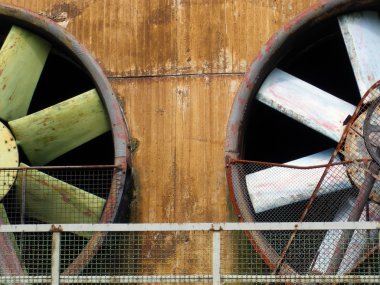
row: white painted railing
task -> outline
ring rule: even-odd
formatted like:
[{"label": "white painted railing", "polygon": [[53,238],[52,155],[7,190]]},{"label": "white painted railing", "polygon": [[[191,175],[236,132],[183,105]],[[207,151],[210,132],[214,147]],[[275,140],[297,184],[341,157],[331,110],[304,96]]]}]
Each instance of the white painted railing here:
[{"label": "white painted railing", "polygon": [[[296,229],[300,233],[306,231],[353,230],[364,230],[371,231],[380,229],[380,222],[317,222],[313,223],[199,223],[177,224],[72,224],[50,225],[0,225],[0,233],[51,233],[50,275],[1,276],[0,283],[13,284],[34,284],[49,283],[54,284],[109,283],[192,283],[205,282],[214,284],[229,283],[270,283],[319,284],[353,283],[380,284],[380,276],[376,274],[354,274],[340,275],[328,274],[324,275],[304,274],[285,274],[278,275],[269,273],[245,274],[235,274],[222,269],[222,262],[225,254],[222,253],[223,242],[223,235],[232,232],[245,232],[251,234],[266,232],[272,234],[291,232]],[[210,237],[210,246],[209,251],[211,258],[210,274],[180,274],[176,275],[158,274],[151,275],[143,273],[130,275],[108,275],[101,272],[94,275],[63,275],[60,261],[63,255],[61,244],[62,235],[68,233],[85,232],[129,233],[148,233],[153,232],[158,234],[168,232],[194,232],[207,233]],[[380,268],[380,260],[379,245],[377,245],[375,263],[370,266]],[[257,259],[246,259],[245,262],[257,262]],[[375,239],[376,244],[380,242],[380,236]],[[233,238],[225,242],[234,243]],[[283,234],[279,238],[287,236]]]}]

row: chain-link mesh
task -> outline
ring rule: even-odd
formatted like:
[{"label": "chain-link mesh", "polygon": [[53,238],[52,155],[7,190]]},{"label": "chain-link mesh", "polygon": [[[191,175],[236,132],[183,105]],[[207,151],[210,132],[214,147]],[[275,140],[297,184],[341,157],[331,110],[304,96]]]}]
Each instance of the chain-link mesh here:
[{"label": "chain-link mesh", "polygon": [[112,187],[118,187],[118,179],[117,170],[112,167],[92,168],[72,168],[68,167],[62,168],[57,167],[51,168],[47,167],[45,168],[28,168],[0,169],[0,190],[4,197],[1,202],[0,207],[0,217],[4,223],[18,224],[63,223],[95,223],[99,222],[107,199]]},{"label": "chain-link mesh", "polygon": [[[115,213],[105,211],[105,205],[111,191],[115,187],[119,187],[119,170],[114,167],[103,166],[83,167],[53,167],[29,168],[25,166],[17,168],[9,169],[0,168],[0,193],[2,197],[0,204],[0,223],[5,225],[28,224],[59,224],[82,223],[99,223],[103,219],[111,221]],[[46,268],[50,268],[50,242],[51,238],[49,233],[41,233],[37,234],[24,232],[26,233],[1,233],[0,240],[0,251],[13,252],[13,261],[8,262],[4,256],[0,257],[1,267],[7,268],[9,262],[17,267],[18,259],[22,261],[22,266],[27,268],[27,273],[31,275],[35,274],[44,275]],[[89,262],[106,234],[84,232],[66,233],[67,237],[62,242],[62,249],[71,256],[73,272],[77,272]],[[83,250],[90,244],[92,244],[87,255],[83,259],[79,258]]]},{"label": "chain-link mesh", "polygon": [[44,232],[34,233],[25,232],[25,233],[0,232],[0,278],[9,278],[8,282],[1,282],[1,284],[9,284],[13,283],[20,284],[27,284],[26,280],[32,281],[34,277],[39,277],[38,284],[44,284],[44,279],[48,285],[48,283],[51,270],[51,238],[52,234]]},{"label": "chain-link mesh", "polygon": [[[330,275],[377,276],[373,281],[380,281],[380,262],[378,230],[355,230],[353,239],[338,246],[345,249],[343,256],[332,259],[331,249],[335,246],[331,239],[327,242],[327,237],[336,236],[341,234],[345,231],[339,230],[304,230],[298,232],[298,237],[290,249],[282,266],[287,267],[288,273],[283,275],[302,275],[309,276],[311,281],[316,276],[323,274]],[[222,241],[227,245],[222,250],[222,274],[229,275],[239,275],[242,279],[246,275],[248,280],[256,275],[271,275],[272,270],[268,268],[276,266],[268,261],[268,266],[264,265],[264,260],[252,246],[251,241],[258,239],[257,235],[264,235],[268,242],[266,246],[261,248],[263,256],[270,255],[270,247],[280,254],[284,244],[289,238],[293,231],[278,231],[251,231],[247,236],[241,232],[227,231],[222,233]],[[233,259],[229,259],[231,247],[229,243],[233,239],[233,249],[236,253]],[[327,284],[336,282],[330,282],[326,281]],[[338,268],[332,268],[333,265]]]},{"label": "chain-link mesh", "polygon": [[[324,166],[312,167],[293,167],[285,165],[269,164],[258,162],[235,161],[230,164],[233,187],[233,193],[242,218],[246,221],[267,222],[300,222],[306,207],[308,211],[303,221],[308,222],[344,222],[349,220],[351,214],[356,208],[360,191],[351,181],[347,175],[347,169],[356,162],[333,163],[328,169]],[[316,231],[299,233],[295,230],[276,233],[264,231],[258,233],[249,231],[248,235],[259,256],[269,267],[273,273],[289,273],[293,272],[299,274],[313,273],[318,274],[346,274],[351,273],[360,268],[359,264],[363,264],[362,273],[368,269],[368,260],[375,251],[378,231],[347,230],[343,231]],[[380,205],[371,199],[367,199],[363,209],[360,209],[359,221],[380,221]],[[310,199],[320,180],[319,191],[314,201],[310,205]],[[365,256],[367,260],[360,260]],[[321,179],[325,172],[325,178]]]},{"label": "chain-link mesh", "polygon": [[[217,226],[209,225],[207,231],[202,223],[185,225],[186,229],[180,229],[172,224],[170,229],[148,231],[150,227],[155,225],[144,224],[136,227],[138,231],[132,229],[127,225],[118,225],[118,231],[113,230],[105,224],[81,226],[87,231],[94,231],[96,235],[99,230],[94,230],[93,226],[102,226],[102,231],[108,231],[101,243],[96,250],[96,254],[82,266],[81,270],[74,273],[69,270],[77,256],[86,252],[90,247],[71,233],[82,229],[78,227],[70,232],[63,231],[71,225],[64,225],[61,232],[53,234],[46,230],[33,230],[27,229],[21,234],[0,231],[0,235],[15,236],[15,251],[7,251],[4,242],[0,244],[1,267],[0,281],[13,276],[13,280],[4,283],[28,284],[30,283],[47,284],[55,277],[60,279],[61,284],[77,284],[176,283],[206,283],[217,282],[230,283],[279,284],[380,284],[379,230],[372,226],[358,228],[357,223],[349,227],[336,229],[328,224],[321,224],[310,229],[300,228],[297,234],[298,238],[292,245],[277,274],[273,274],[273,269],[276,265],[262,257],[270,256],[272,249],[279,253],[292,232],[290,225],[281,229],[281,224],[275,223],[268,224],[257,223],[250,227],[250,231],[244,230],[245,225],[231,224]],[[353,238],[346,243],[342,243],[338,246],[344,249],[342,257],[334,258],[328,252],[335,242],[326,243],[327,237],[342,235],[346,232],[352,232]],[[259,240],[263,235],[267,241],[267,246],[260,249],[256,245],[252,247],[252,242]],[[59,276],[52,275],[55,265],[58,265]],[[57,263],[52,261],[56,252],[60,252]],[[53,245],[58,239],[62,242],[58,247]]]},{"label": "chain-link mesh", "polygon": [[[195,232],[184,231],[182,232],[121,232],[123,233],[108,232],[106,237],[99,249],[95,257],[83,269],[77,276],[130,276],[129,282],[141,276],[172,276],[173,281],[180,276],[186,276],[182,281],[194,281],[198,280],[202,281],[202,277],[209,277],[212,273],[212,242],[211,233],[199,231]],[[63,250],[61,257],[61,271],[63,276],[67,275],[68,268],[76,254],[75,251],[67,251]],[[62,242],[67,243],[66,240],[72,241],[70,234],[62,234]],[[154,281],[159,281],[159,277]]]}]

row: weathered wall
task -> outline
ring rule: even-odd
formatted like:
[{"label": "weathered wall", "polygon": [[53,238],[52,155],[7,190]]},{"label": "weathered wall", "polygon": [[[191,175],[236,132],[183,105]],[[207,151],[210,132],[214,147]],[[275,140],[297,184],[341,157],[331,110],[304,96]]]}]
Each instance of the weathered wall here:
[{"label": "weathered wall", "polygon": [[217,222],[231,220],[233,216],[229,207],[224,168],[224,150],[225,130],[232,101],[246,68],[259,49],[278,28],[298,13],[318,1],[313,0],[122,0],[6,0],[5,2],[53,17],[67,11],[69,20],[67,28],[95,57],[109,77],[116,93],[123,105],[132,134],[140,143],[134,158],[137,191],[133,219],[138,222]]}]

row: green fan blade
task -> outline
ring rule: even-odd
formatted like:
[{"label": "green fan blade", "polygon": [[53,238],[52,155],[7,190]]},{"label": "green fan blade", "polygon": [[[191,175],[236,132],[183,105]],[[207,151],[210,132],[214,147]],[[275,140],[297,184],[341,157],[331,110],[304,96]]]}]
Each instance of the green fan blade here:
[{"label": "green fan blade", "polygon": [[[100,220],[105,203],[105,199],[99,197],[76,187],[37,170],[31,169],[25,171],[25,213],[29,216],[45,223],[53,224],[70,223],[96,223]],[[22,190],[22,179],[23,177],[22,170],[20,170],[16,180],[16,195],[21,204]],[[89,237],[91,233],[81,233],[82,236]],[[20,167],[29,167],[21,163]]]},{"label": "green fan blade", "polygon": [[26,115],[35,89],[47,58],[50,48],[50,44],[41,38],[32,33],[15,26],[13,26],[10,31],[0,51],[0,118],[7,121],[16,119]]},{"label": "green fan blade", "polygon": [[108,117],[96,90],[91,90],[87,92],[55,105],[40,111],[10,122],[9,125],[18,143],[22,148],[33,165],[43,165],[65,153],[83,144],[104,133],[110,129]]}]

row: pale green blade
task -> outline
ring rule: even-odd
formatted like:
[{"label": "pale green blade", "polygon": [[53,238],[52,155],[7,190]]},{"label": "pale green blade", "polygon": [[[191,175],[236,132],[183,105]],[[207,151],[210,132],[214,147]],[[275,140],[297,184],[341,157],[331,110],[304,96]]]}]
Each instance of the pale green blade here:
[{"label": "pale green blade", "polygon": [[[25,212],[28,216],[48,224],[77,223],[99,223],[105,203],[105,199],[99,197],[76,187],[37,170],[25,170]],[[23,177],[22,170],[20,170],[16,180],[16,195],[21,204],[22,190],[22,179]],[[81,233],[82,236],[90,237],[90,233]],[[24,164],[20,164],[21,167],[29,167]]]},{"label": "pale green blade", "polygon": [[18,143],[22,148],[33,165],[43,165],[65,153],[87,142],[104,133],[110,129],[108,117],[96,90],[91,90],[87,92],[55,105],[40,111],[10,122],[9,125]]},{"label": "pale green blade", "polygon": [[0,118],[7,121],[19,118],[26,115],[34,92],[50,50],[50,44],[38,36],[14,25],[10,31],[0,51]]}]

